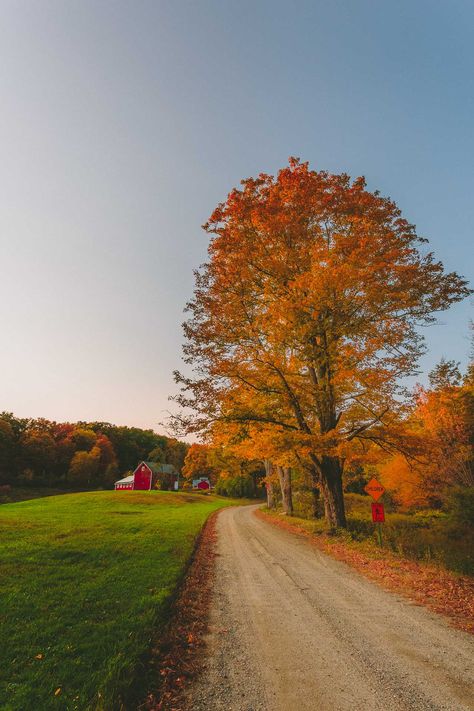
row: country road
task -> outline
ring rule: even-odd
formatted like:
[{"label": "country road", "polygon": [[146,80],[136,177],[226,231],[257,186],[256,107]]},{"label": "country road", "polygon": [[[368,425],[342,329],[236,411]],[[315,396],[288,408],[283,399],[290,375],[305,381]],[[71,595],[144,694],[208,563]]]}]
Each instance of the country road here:
[{"label": "country road", "polygon": [[254,515],[255,506],[224,509],[218,517],[218,550],[216,580],[204,673],[189,692],[187,703],[191,711],[324,711],[431,710],[462,711],[474,708],[474,639],[467,634],[453,629],[441,618],[377,586],[343,564],[321,553],[304,539],[272,526]]}]

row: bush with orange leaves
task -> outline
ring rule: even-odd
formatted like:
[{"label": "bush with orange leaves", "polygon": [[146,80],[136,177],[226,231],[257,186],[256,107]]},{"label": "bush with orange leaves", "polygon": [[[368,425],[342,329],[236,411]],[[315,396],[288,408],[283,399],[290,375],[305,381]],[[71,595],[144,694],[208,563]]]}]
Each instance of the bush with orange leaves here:
[{"label": "bush with orange leaves", "polygon": [[445,502],[451,490],[457,487],[474,487],[474,382],[472,365],[463,381],[457,363],[442,360],[430,375],[430,388],[419,388],[416,407],[411,420],[412,429],[419,441],[419,453],[410,460],[399,453],[386,461],[381,468],[381,479],[386,487],[403,506],[410,507],[440,506]]}]

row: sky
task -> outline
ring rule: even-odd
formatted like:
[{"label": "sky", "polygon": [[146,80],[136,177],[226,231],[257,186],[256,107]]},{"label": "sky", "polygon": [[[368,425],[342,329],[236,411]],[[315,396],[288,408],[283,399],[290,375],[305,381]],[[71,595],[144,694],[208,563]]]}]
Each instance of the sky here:
[{"label": "sky", "polygon": [[[193,270],[206,259],[207,237],[200,227],[239,180],[262,172],[275,173],[293,155],[310,162],[311,168],[366,176],[368,187],[394,199],[449,271],[455,270],[472,280],[474,269],[472,234],[474,222],[474,3],[470,0],[319,0],[291,2],[275,0],[113,0],[0,0],[0,408],[24,417],[44,417],[60,421],[95,420],[164,430],[162,424],[174,406],[167,398],[177,391],[171,373],[181,366],[183,308],[193,293]],[[429,353],[422,359],[420,381],[442,356],[467,364],[472,298],[441,315],[439,325],[426,330]]]}]

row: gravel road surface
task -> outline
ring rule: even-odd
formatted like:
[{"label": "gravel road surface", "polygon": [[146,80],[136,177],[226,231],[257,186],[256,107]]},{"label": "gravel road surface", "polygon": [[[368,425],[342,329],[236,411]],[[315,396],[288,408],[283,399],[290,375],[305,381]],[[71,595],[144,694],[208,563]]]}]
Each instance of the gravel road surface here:
[{"label": "gravel road surface", "polygon": [[467,634],[449,627],[443,619],[384,590],[341,563],[320,552],[304,539],[273,526],[254,516],[255,506],[223,509],[218,518],[218,549],[216,581],[204,672],[191,689],[186,702],[190,711],[314,711],[419,711],[432,710],[461,711],[474,709],[474,639]]}]

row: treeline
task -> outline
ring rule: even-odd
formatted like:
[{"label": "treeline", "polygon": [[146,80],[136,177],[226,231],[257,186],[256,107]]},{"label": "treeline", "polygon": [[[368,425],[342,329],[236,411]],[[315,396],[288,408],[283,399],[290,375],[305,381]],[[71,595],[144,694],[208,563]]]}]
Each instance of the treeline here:
[{"label": "treeline", "polygon": [[140,460],[150,460],[174,465],[180,472],[182,467],[189,445],[176,439],[157,434],[153,431],[101,422],[60,423],[44,419],[20,418],[9,412],[2,412],[0,416],[0,484],[23,486],[27,485],[69,488],[88,488],[109,487],[118,477],[135,468]]}]

